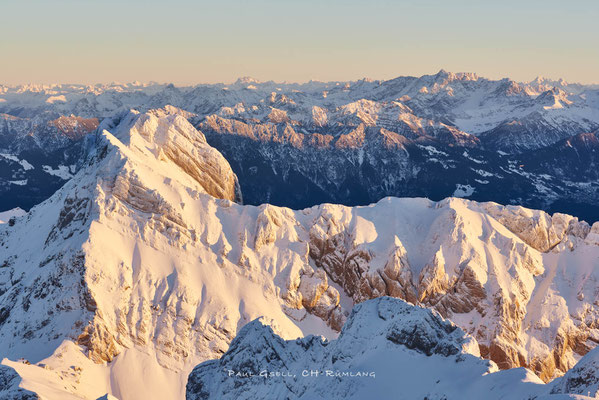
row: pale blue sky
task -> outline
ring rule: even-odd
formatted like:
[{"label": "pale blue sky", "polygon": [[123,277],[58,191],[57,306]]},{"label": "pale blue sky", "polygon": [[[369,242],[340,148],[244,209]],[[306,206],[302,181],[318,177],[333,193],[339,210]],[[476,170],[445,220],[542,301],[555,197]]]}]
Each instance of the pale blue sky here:
[{"label": "pale blue sky", "polygon": [[328,80],[351,80],[365,77],[385,79],[403,75],[420,75],[444,69],[455,72],[466,71],[492,78],[511,77],[517,80],[531,80],[537,75],[583,82],[599,82],[599,0],[505,0],[501,1],[445,0],[398,1],[312,0],[199,1],[183,0],[158,1],[150,0],[0,0],[0,83],[97,82],[151,80],[181,84],[209,82],[229,82],[246,75],[263,80],[287,81]]}]

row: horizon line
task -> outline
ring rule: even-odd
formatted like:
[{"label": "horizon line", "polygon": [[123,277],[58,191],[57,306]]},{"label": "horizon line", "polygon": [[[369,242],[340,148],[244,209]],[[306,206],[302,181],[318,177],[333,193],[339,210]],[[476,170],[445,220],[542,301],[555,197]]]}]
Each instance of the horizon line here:
[{"label": "horizon line", "polygon": [[555,78],[542,75],[538,75],[532,79],[527,81],[521,81],[513,79],[508,76],[500,78],[490,78],[480,75],[475,72],[468,72],[464,71],[456,72],[449,71],[442,68],[437,73],[418,75],[398,75],[394,77],[386,79],[378,79],[365,76],[359,78],[347,80],[325,80],[313,79],[301,81],[287,81],[261,80],[248,75],[240,76],[233,81],[227,82],[210,82],[206,81],[186,82],[147,80],[146,81],[134,80],[129,81],[125,80],[100,81],[84,83],[82,82],[32,82],[12,84],[4,83],[0,83],[0,87],[17,88],[31,86],[90,86],[94,87],[101,86],[135,85],[135,86],[172,85],[179,88],[200,86],[205,85],[233,85],[245,80],[250,84],[270,84],[293,85],[303,85],[311,83],[333,84],[344,83],[351,83],[363,81],[378,82],[386,82],[401,78],[421,78],[427,76],[435,76],[443,73],[457,75],[474,75],[476,80],[481,79],[491,81],[499,81],[506,80],[515,82],[521,84],[529,84],[537,80],[552,82],[563,82],[567,85],[575,85],[590,86],[599,85],[599,81],[589,82],[575,81],[569,81],[562,78]]}]

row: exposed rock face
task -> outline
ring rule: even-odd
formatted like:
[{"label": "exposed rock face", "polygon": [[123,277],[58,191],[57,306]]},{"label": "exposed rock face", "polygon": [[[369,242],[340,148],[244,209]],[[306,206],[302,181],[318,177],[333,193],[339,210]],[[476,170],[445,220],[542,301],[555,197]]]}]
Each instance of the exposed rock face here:
[{"label": "exposed rock face", "polygon": [[580,223],[577,219],[567,215],[557,213],[552,216],[545,213],[525,209],[521,207],[507,207],[499,209],[490,205],[485,208],[493,217],[503,224],[527,244],[533,248],[541,252],[546,252],[552,249],[564,240],[565,237],[571,236],[583,239],[588,235],[591,227],[588,224]]},{"label": "exposed rock face", "polygon": [[327,202],[349,205],[363,205],[375,202],[386,196],[411,197],[425,197],[437,200],[452,196],[481,201],[491,200],[503,204],[516,204],[547,211],[571,214],[592,222],[599,219],[594,205],[599,193],[596,185],[599,160],[599,142],[568,139],[545,147],[541,152],[536,150],[517,155],[508,155],[483,148],[443,142],[438,138],[427,135],[413,136],[378,126],[368,126],[363,123],[353,126],[334,126],[309,134],[297,126],[245,121],[209,116],[198,125],[205,134],[209,143],[223,153],[240,179],[247,204],[267,203],[295,208],[302,208]]},{"label": "exposed rock face", "polygon": [[33,392],[20,388],[19,386],[21,379],[15,371],[9,367],[0,364],[0,400],[37,400],[41,398]]},{"label": "exposed rock face", "polygon": [[400,388],[402,397],[411,398],[446,399],[493,399],[508,398],[524,400],[549,391],[544,385],[536,383],[530,372],[520,371],[508,377],[497,370],[495,365],[479,358],[476,341],[450,322],[443,319],[433,312],[387,297],[382,297],[356,306],[337,339],[329,342],[313,336],[285,342],[258,319],[242,328],[229,349],[220,359],[206,362],[197,366],[189,376],[186,395],[188,400],[265,398],[274,399],[346,399],[387,398],[391,387]]},{"label": "exposed rock face", "polygon": [[[572,214],[591,222],[599,219],[596,209],[599,187],[595,186],[599,161],[599,144],[594,133],[599,125],[599,114],[594,105],[588,104],[573,85],[555,82],[521,84],[508,80],[494,81],[478,78],[470,80],[460,75],[441,71],[436,75],[410,79],[400,78],[383,82],[355,82],[316,92],[303,87],[289,93],[281,86],[257,102],[253,99],[225,106],[209,114],[202,112],[194,119],[211,144],[223,153],[239,177],[248,204],[268,203],[295,208],[302,208],[327,202],[349,205],[363,205],[375,202],[386,196],[423,197],[439,200],[450,196],[465,197],[479,201],[491,200],[504,204],[516,204],[548,211]],[[583,107],[592,118],[568,118]],[[460,191],[466,184],[469,190]]]},{"label": "exposed rock face", "polygon": [[562,377],[555,380],[552,384],[553,386],[552,393],[571,393],[589,396],[595,399],[599,393],[599,349],[594,349],[584,357],[570,370]]},{"label": "exposed rock face", "polygon": [[98,118],[83,118],[72,115],[68,116],[64,116],[64,115],[48,122],[48,124],[58,129],[63,135],[72,140],[76,140],[81,138],[97,129],[99,122]]},{"label": "exposed rock face", "polygon": [[[382,250],[375,230],[370,228],[362,215],[353,215],[324,205],[310,230],[310,254],[316,265],[322,268],[357,302],[383,295],[389,295],[437,309],[441,314],[456,321],[479,340],[482,355],[497,362],[501,368],[528,366],[547,381],[571,368],[577,358],[586,353],[596,342],[597,308],[595,304],[596,294],[592,288],[597,276],[582,284],[580,290],[573,287],[566,289],[556,276],[556,269],[569,273],[554,265],[560,257],[566,258],[579,245],[581,254],[592,248],[593,255],[585,261],[591,270],[597,266],[597,247],[587,247],[592,230],[587,224],[569,216],[558,214],[551,217],[544,213],[516,207],[503,207],[484,202],[479,209],[487,215],[481,220],[461,208],[455,200],[438,204],[432,220],[423,219],[422,224],[432,223],[421,235],[418,226],[410,225],[413,230],[400,238],[412,243],[407,254],[400,242],[389,250]],[[570,289],[589,293],[592,299],[586,304],[582,294],[568,306],[580,310],[575,312],[563,311],[559,318],[550,316],[553,311],[543,311],[551,298],[557,295],[556,301],[566,304]],[[420,265],[409,264],[411,252],[420,252],[412,256]],[[388,224],[410,223],[402,218]],[[536,344],[539,339],[544,345],[540,352]],[[557,291],[546,292],[548,285]],[[419,238],[415,244],[410,235]],[[533,315],[544,317],[535,321]],[[368,238],[369,228],[373,236]],[[358,235],[367,236],[357,240]]]}]

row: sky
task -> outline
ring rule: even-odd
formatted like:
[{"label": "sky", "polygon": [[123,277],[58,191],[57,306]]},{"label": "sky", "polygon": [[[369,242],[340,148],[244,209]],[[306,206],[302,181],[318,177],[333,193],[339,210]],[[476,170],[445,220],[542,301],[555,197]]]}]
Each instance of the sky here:
[{"label": "sky", "polygon": [[170,82],[180,84],[231,82],[244,75],[261,80],[299,82],[318,80],[390,79],[397,76],[430,74],[442,69],[454,72],[473,72],[492,79],[509,77],[518,81],[528,81],[540,76],[565,79],[572,82],[599,83],[599,0],[496,0],[360,0],[253,0],[195,0],[0,0],[0,84],[40,83],[97,83],[143,81]]}]

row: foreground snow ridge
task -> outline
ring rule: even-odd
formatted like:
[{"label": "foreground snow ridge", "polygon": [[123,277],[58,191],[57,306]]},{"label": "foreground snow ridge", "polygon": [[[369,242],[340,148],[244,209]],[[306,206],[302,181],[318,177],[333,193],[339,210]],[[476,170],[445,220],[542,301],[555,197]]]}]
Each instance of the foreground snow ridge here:
[{"label": "foreground snow ridge", "polygon": [[[355,305],[380,296],[393,296],[436,311],[476,339],[479,355],[495,362],[500,369],[527,367],[546,383],[565,373],[598,343],[599,222],[591,226],[571,216],[453,198],[434,203],[426,199],[387,198],[367,207],[354,207],[326,204],[298,211],[269,205],[242,206],[237,179],[228,162],[181,114],[172,108],[146,112],[127,112],[102,122],[84,166],[57,193],[25,214],[0,225],[0,354],[6,389],[0,385],[0,397],[23,390],[51,400],[94,399],[108,394],[119,399],[184,399],[189,372],[199,363],[220,358],[243,327],[260,316],[282,339],[291,340],[313,334],[335,339]],[[463,354],[452,335],[441,352]],[[565,387],[579,387],[575,375]],[[432,347],[429,357],[441,357]],[[478,354],[469,344],[467,354]],[[472,367],[480,375],[478,360]]]},{"label": "foreground snow ridge", "polygon": [[[445,320],[436,313],[390,297],[383,297],[361,303],[355,307],[337,339],[328,341],[321,337],[311,336],[286,342],[259,320],[247,324],[233,341],[228,351],[218,360],[208,361],[196,367],[190,375],[187,387],[187,400],[230,399],[392,399],[458,399],[463,400],[496,399],[583,398],[574,396],[557,395],[561,387],[551,384],[544,384],[531,371],[521,368],[500,372],[496,364],[480,358],[476,340],[449,321]],[[586,389],[595,391],[598,373],[594,370],[595,380],[587,386],[581,382],[574,393],[580,393]]]}]

